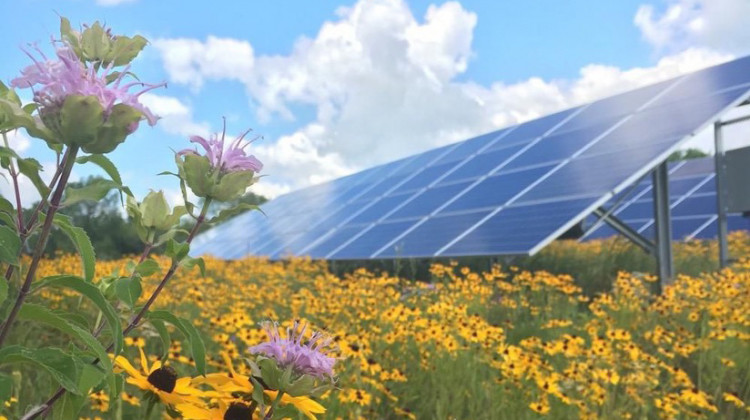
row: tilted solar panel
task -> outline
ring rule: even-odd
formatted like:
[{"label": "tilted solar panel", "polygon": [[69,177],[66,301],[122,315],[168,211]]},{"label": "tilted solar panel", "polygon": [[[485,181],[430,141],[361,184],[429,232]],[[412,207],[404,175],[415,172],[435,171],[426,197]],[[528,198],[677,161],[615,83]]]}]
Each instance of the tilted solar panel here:
[{"label": "tilted solar panel", "polygon": [[[670,182],[669,187],[673,240],[699,239],[717,238],[717,206],[716,187],[713,156],[670,163]],[[644,179],[626,199],[622,201],[613,214],[643,236],[652,239],[654,235],[653,230],[654,218],[651,179]],[[592,216],[587,218],[585,228],[592,227],[591,232],[584,236],[582,240],[598,239],[615,235],[618,233],[604,223],[597,224],[596,218]],[[739,214],[728,214],[728,231],[750,230],[750,219]],[[620,197],[616,197],[603,207],[609,208]]]},{"label": "tilted solar panel", "polygon": [[512,254],[534,253],[666,159],[683,141],[750,96],[750,56],[724,64],[551,115],[383,165],[279,197],[262,206],[267,216],[256,213],[242,215],[196,238],[192,253],[232,258],[250,254],[280,258],[286,255],[309,255],[315,258],[347,259]]}]

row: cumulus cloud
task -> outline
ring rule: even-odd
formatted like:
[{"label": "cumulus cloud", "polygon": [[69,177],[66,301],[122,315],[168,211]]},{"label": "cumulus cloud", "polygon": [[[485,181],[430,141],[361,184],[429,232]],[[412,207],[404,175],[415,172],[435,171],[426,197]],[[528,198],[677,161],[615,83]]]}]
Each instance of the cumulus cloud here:
[{"label": "cumulus cloud", "polygon": [[295,132],[254,145],[253,151],[265,164],[264,173],[270,175],[256,186],[270,196],[343,175],[367,167],[550,113],[568,107],[672,77],[729,59],[729,53],[698,47],[669,54],[650,67],[626,69],[594,63],[582,68],[578,77],[571,80],[546,80],[536,77],[513,84],[497,82],[487,86],[458,79],[466,70],[474,53],[471,47],[477,16],[456,2],[429,6],[422,19],[415,17],[403,0],[363,0],[350,7],[338,9],[336,19],[324,23],[314,37],[300,37],[287,55],[255,55],[251,44],[243,40],[209,37],[204,41],[193,39],[164,39],[155,41],[172,82],[186,85],[198,92],[205,83],[215,80],[233,80],[243,85],[261,120],[278,118],[294,120],[294,107],[311,106],[316,112],[313,121],[301,123]]},{"label": "cumulus cloud", "polygon": [[160,116],[159,127],[167,132],[184,136],[197,135],[207,136],[210,132],[210,124],[203,122],[195,122],[192,110],[188,105],[176,98],[168,96],[149,93],[145,93],[140,97],[140,101],[145,105],[156,115]]},{"label": "cumulus cloud", "polygon": [[640,6],[634,18],[634,22],[641,31],[644,38],[660,51],[674,51],[683,49],[689,46],[700,46],[734,54],[745,54],[750,52],[750,28],[747,24],[747,18],[750,14],[750,3],[746,0],[666,0],[666,6],[661,11],[653,3]]}]

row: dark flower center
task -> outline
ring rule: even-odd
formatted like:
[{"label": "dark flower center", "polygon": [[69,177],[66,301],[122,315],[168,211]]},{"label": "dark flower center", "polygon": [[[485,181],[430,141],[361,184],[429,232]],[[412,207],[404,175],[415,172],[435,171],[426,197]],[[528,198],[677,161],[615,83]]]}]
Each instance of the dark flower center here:
[{"label": "dark flower center", "polygon": [[235,402],[231,404],[225,413],[223,420],[252,420],[252,408],[244,404]]},{"label": "dark flower center", "polygon": [[170,393],[175,389],[177,379],[177,375],[174,369],[168,366],[154,370],[148,377],[148,382],[158,389],[165,392]]}]

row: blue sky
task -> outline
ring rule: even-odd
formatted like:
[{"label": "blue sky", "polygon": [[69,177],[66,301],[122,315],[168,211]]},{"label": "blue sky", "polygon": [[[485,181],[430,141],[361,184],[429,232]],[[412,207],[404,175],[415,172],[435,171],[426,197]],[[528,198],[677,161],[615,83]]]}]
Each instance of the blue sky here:
[{"label": "blue sky", "polygon": [[[454,2],[387,0],[257,2],[216,0],[211,2],[164,0],[21,0],[0,3],[0,15],[8,17],[0,27],[5,53],[0,65],[0,79],[7,84],[29,61],[19,47],[35,41],[45,48],[50,37],[58,33],[58,14],[68,17],[74,25],[100,20],[113,28],[115,33],[145,35],[152,43],[133,66],[143,81],[168,81],[168,88],[154,92],[143,100],[164,119],[155,128],[143,127],[111,155],[136,193],[162,188],[177,198],[175,180],[154,175],[173,166],[171,149],[187,148],[187,134],[220,130],[222,115],[227,117],[230,134],[252,127],[263,139],[254,144],[255,155],[267,164],[260,192],[273,195],[561,109],[746,54],[745,45],[750,45],[750,31],[740,17],[750,14],[747,0],[531,1],[466,1]],[[43,144],[20,135],[15,140],[24,153],[46,163],[53,161]],[[84,176],[96,171],[82,166],[75,175]]]}]

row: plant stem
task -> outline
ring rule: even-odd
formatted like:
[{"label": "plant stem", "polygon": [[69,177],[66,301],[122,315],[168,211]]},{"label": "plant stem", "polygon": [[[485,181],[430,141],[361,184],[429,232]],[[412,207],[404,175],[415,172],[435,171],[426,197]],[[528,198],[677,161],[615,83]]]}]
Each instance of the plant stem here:
[{"label": "plant stem", "polygon": [[[129,334],[137,325],[153,303],[169,280],[174,274],[180,263],[173,261],[168,272],[164,276],[157,288],[152,294],[149,299],[137,315],[132,318],[128,325],[123,331],[123,336]],[[66,390],[60,386],[54,395],[47,400],[38,410],[27,412],[22,420],[31,420],[44,413],[49,412],[57,400],[65,394]],[[185,243],[190,244],[204,221],[210,204],[212,199],[206,199],[201,212]],[[141,263],[148,254],[145,249],[141,257]],[[107,352],[112,351],[114,342],[107,347]],[[94,365],[98,364],[99,360],[98,358],[91,363]]]},{"label": "plant stem", "polygon": [[[24,245],[26,240],[31,234],[33,226],[38,221],[38,216],[42,209],[48,203],[48,197],[44,196],[39,202],[32,213],[23,230],[19,230],[22,247]],[[51,190],[55,185],[61,174],[63,167],[67,161],[70,153],[70,149],[67,149],[62,161],[62,165],[58,165],[56,171],[47,187]],[[15,267],[11,265],[9,265],[5,273],[5,279],[9,281],[14,271]]]},{"label": "plant stem", "polygon": [[[123,332],[123,335],[127,335],[132,329],[134,329],[152,305],[158,296],[176,271],[179,265],[179,261],[173,261],[169,270],[150,297],[135,317],[130,322],[128,326]],[[205,219],[211,200],[210,198],[205,200],[204,205],[201,212],[185,243],[191,244],[192,240]]]},{"label": "plant stem", "polygon": [[[23,219],[23,214],[21,202],[20,191],[18,183],[18,174],[13,163],[12,159],[9,159],[9,166],[8,170],[13,182],[14,193],[16,202],[17,214],[17,225],[18,231],[20,235],[24,235],[25,231],[24,232],[25,227]],[[6,148],[10,149],[9,143],[7,137],[7,133],[4,131],[2,134],[4,144]]]},{"label": "plant stem", "polygon": [[284,393],[283,391],[279,390],[276,397],[272,403],[271,407],[269,409],[264,418],[264,420],[268,420],[272,419],[273,414],[275,410],[278,406]]},{"label": "plant stem", "polygon": [[37,269],[43,255],[52,226],[54,216],[59,208],[63,193],[73,167],[75,163],[75,156],[78,150],[78,146],[73,146],[69,148],[70,155],[63,168],[59,182],[54,192],[49,205],[45,219],[26,277],[17,297],[13,307],[0,332],[0,348],[1,348],[30,289],[32,282],[34,281]]}]

